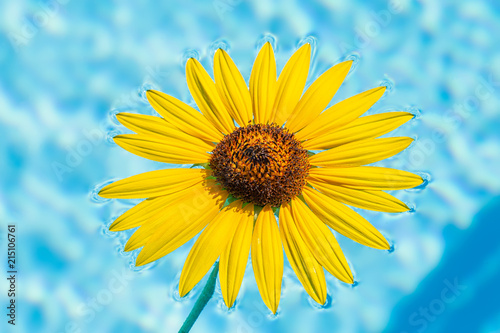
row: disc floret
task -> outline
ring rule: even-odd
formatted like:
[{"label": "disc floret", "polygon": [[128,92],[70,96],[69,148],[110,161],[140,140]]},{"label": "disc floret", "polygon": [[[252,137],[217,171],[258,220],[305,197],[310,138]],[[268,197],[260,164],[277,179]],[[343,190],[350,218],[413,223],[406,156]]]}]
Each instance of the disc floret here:
[{"label": "disc floret", "polygon": [[269,204],[275,208],[289,201],[294,197],[300,194],[306,183],[306,179],[310,165],[308,161],[308,155],[307,150],[303,149],[299,141],[286,129],[273,124],[268,125],[262,124],[256,124],[238,128],[233,132],[226,136],[220,141],[212,152],[210,164],[213,174],[221,185],[236,198],[262,206]]}]

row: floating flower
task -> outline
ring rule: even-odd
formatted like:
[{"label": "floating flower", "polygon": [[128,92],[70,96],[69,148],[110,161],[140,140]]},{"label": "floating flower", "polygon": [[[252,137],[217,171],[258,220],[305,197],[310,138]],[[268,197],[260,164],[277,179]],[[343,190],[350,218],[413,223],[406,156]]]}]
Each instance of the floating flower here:
[{"label": "floating flower", "polygon": [[389,243],[368,221],[347,206],[393,213],[410,210],[404,203],[384,191],[411,188],[422,184],[422,178],[412,173],[383,167],[365,166],[392,156],[404,150],[413,140],[407,137],[378,138],[411,119],[413,115],[406,112],[392,112],[360,117],[384,94],[385,86],[371,89],[326,108],[349,72],[352,61],[343,62],[326,71],[304,91],[309,69],[311,48],[309,44],[303,45],[289,60],[277,79],[273,48],[267,42],[259,52],[251,73],[249,87],[228,54],[222,49],[216,50],[214,62],[215,83],[198,61],[192,58],[187,61],[186,72],[188,87],[201,112],[162,92],[148,90],[147,97],[152,106],[162,117],[123,113],[117,115],[118,121],[137,134],[118,135],[114,139],[119,146],[137,155],[159,162],[181,164],[193,164],[203,168],[180,168],[151,171],[115,182],[103,188],[99,193],[101,197],[127,199],[147,198],[119,217],[110,227],[111,232],[139,227],[127,242],[125,251],[142,248],[136,260],[138,266],[152,262],[170,253],[200,233],[185,262],[180,279],[179,292],[183,297],[203,278],[217,260],[221,289],[226,306],[231,307],[237,297],[250,253],[256,281],[263,301],[272,312],[276,313],[280,299],[285,252],[289,262],[308,294],[319,304],[325,304],[327,294],[324,270],[346,283],[353,283],[353,275],[338,243],[330,228],[364,245],[378,249],[390,249]]}]

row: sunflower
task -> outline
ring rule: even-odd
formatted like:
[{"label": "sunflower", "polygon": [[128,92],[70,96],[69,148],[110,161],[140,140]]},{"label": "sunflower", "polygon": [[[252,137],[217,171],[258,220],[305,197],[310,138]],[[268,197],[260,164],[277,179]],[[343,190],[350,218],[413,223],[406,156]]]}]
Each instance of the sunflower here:
[{"label": "sunflower", "polygon": [[275,58],[271,44],[267,42],[259,52],[252,69],[248,86],[229,55],[221,48],[214,53],[214,81],[195,58],[188,59],[186,66],[187,83],[199,111],[171,96],[155,90],[146,91],[148,100],[161,117],[119,112],[117,116],[119,122],[137,134],[118,135],[113,139],[119,146],[139,156],[164,163],[193,164],[192,168],[171,168],[147,172],[114,182],[100,190],[99,195],[107,198],[146,199],[120,216],[110,227],[110,231],[120,231],[138,227],[125,246],[126,252],[142,248],[136,260],[136,266],[146,265],[170,253],[200,233],[185,262],[179,282],[179,293],[182,298],[202,279],[219,258],[219,280],[225,304],[230,308],[238,295],[250,253],[255,278],[264,303],[275,314],[280,300],[285,253],[292,268],[308,294],[319,304],[325,304],[327,294],[324,270],[347,284],[354,283],[351,270],[331,229],[364,245],[378,249],[390,249],[389,242],[370,223],[348,206],[393,213],[408,211],[407,205],[385,191],[411,188],[422,184],[422,177],[409,172],[382,167],[366,166],[394,155],[408,147],[413,139],[406,137],[377,138],[399,127],[414,116],[406,112],[391,112],[360,117],[384,94],[385,87],[373,88],[326,108],[350,70],[352,61],[341,62],[323,73],[304,91],[310,63],[311,47],[306,43],[294,53],[277,79]]}]

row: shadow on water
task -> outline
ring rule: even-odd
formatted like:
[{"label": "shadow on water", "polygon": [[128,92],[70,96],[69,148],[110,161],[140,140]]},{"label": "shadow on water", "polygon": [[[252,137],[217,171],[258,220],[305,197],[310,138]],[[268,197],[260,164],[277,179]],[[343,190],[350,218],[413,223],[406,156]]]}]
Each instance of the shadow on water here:
[{"label": "shadow on water", "polygon": [[438,266],[422,281],[413,294],[403,298],[401,302],[395,306],[388,326],[385,331],[389,333],[432,332],[479,332],[485,324],[492,321],[500,312],[500,267],[498,259],[500,258],[500,195],[492,200],[476,215],[470,229],[460,230],[454,227],[448,227],[444,232],[445,239],[454,239],[453,245],[446,247],[442,260]]}]

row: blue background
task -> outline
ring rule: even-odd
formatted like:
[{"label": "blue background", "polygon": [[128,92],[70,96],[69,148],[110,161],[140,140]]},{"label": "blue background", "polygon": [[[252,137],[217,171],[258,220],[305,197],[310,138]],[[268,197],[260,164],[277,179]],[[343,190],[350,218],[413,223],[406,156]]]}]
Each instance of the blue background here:
[{"label": "blue background", "polygon": [[129,154],[112,143],[111,137],[125,130],[117,124],[113,114],[122,111],[152,113],[143,96],[144,89],[154,87],[192,104],[182,68],[187,57],[197,56],[211,73],[213,50],[226,47],[247,80],[258,48],[266,39],[274,42],[279,71],[299,44],[307,40],[314,45],[314,59],[309,83],[328,67],[346,58],[355,59],[355,67],[333,102],[382,84],[391,88],[369,113],[407,109],[418,116],[393,133],[417,138],[416,142],[400,155],[377,164],[419,172],[429,180],[427,187],[395,194],[415,210],[401,215],[361,211],[395,245],[392,252],[370,249],[338,236],[358,283],[354,288],[328,277],[329,303],[321,309],[312,303],[287,264],[278,316],[271,316],[259,296],[250,266],[234,309],[225,309],[219,288],[196,324],[192,332],[500,332],[500,253],[498,209],[500,205],[500,99],[500,7],[496,1],[297,1],[137,1],[132,4],[119,1],[24,0],[0,2],[0,247],[2,266],[6,272],[6,224],[16,224],[18,265],[17,324],[15,329],[6,324],[7,280],[0,278],[1,332],[176,332],[202,289],[198,286],[185,300],[178,297],[176,283],[192,242],[152,265],[138,270],[131,264],[138,253],[123,253],[123,245],[130,234],[105,231],[113,219],[135,203],[99,199],[95,191],[106,182],[164,166]]}]

